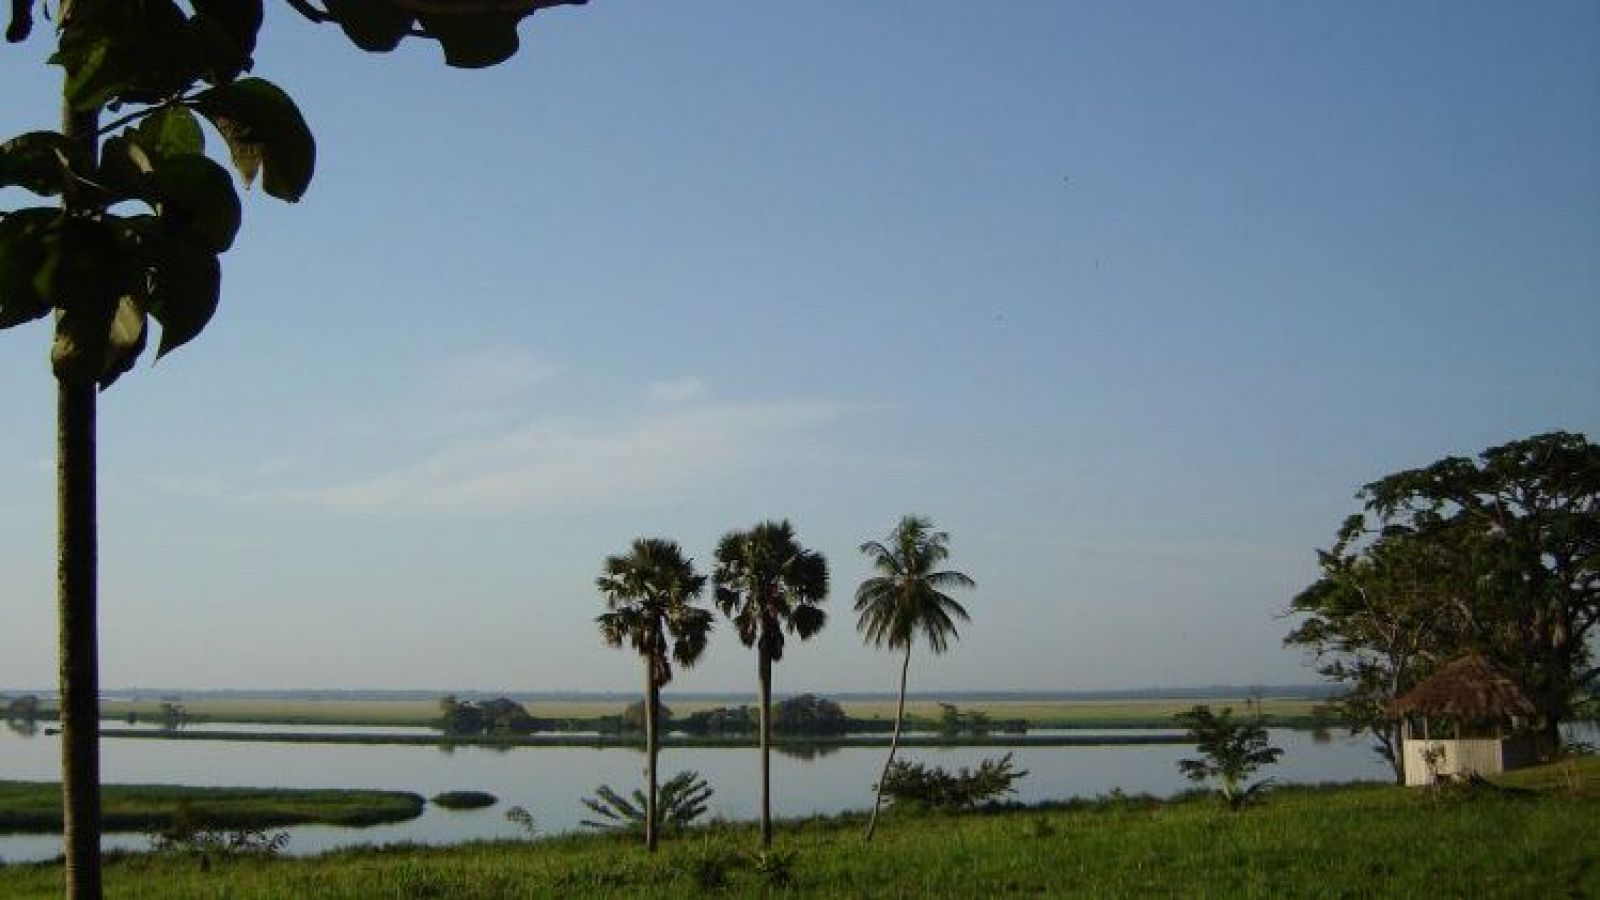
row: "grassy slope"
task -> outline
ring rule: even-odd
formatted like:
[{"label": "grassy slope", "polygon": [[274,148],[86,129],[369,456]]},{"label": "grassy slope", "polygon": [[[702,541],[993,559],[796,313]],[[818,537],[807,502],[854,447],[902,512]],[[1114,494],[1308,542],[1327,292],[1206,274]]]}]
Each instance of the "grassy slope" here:
[{"label": "grassy slope", "polygon": [[[988,896],[992,895],[1250,897],[1540,897],[1600,895],[1600,852],[1592,838],[1600,826],[1600,765],[1591,759],[1574,777],[1547,770],[1518,780],[1542,779],[1551,788],[1538,797],[1492,795],[1440,800],[1427,792],[1379,786],[1282,790],[1263,807],[1235,816],[1204,800],[1157,806],[1117,803],[958,816],[893,816],[870,847],[860,845],[858,818],[787,823],[778,834],[778,847],[794,853],[792,892],[820,896]],[[754,830],[738,825],[670,839],[656,858],[617,838],[568,838],[528,844],[482,844],[451,848],[345,852],[316,859],[230,860],[203,872],[193,860],[142,858],[117,859],[107,870],[108,897],[231,897],[679,897],[706,894],[702,873],[721,867],[727,880],[726,895],[763,895],[767,885],[752,853]],[[47,898],[59,890],[60,869],[53,864],[4,869],[0,895]]]},{"label": "grassy slope", "polygon": [[[209,788],[163,785],[107,785],[104,789],[103,826],[108,830],[146,830],[168,826],[178,805],[186,803],[195,821],[214,827],[242,827],[265,828],[311,823],[357,826],[409,820],[422,812],[425,800],[417,794],[386,791],[263,789],[259,788]],[[0,781],[0,833],[59,833],[61,826],[60,785],[54,782]]]}]

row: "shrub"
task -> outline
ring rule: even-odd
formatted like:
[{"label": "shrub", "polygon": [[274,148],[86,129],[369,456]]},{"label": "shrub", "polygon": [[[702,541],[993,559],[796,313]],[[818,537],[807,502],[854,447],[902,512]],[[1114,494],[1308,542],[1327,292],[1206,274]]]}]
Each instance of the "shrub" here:
[{"label": "shrub", "polygon": [[453,810],[472,810],[484,808],[494,805],[498,801],[494,795],[479,791],[449,791],[438,794],[431,798],[432,803],[442,808]]},{"label": "shrub", "polygon": [[[658,817],[663,831],[682,830],[705,813],[707,801],[715,791],[694,770],[679,773],[660,785],[658,793]],[[600,785],[593,798],[582,798],[582,804],[602,818],[594,820],[585,819],[580,823],[586,827],[603,830],[643,830],[646,803],[644,792],[637,789],[632,792],[631,800],[620,795],[608,785]]]},{"label": "shrub", "polygon": [[883,793],[897,804],[909,804],[941,809],[965,809],[1013,792],[1013,782],[1029,773],[1012,768],[1013,754],[1008,753],[997,759],[985,759],[975,771],[963,767],[953,774],[939,767],[929,767],[906,761],[897,761],[891,765],[883,783]]},{"label": "shrub", "polygon": [[1202,704],[1176,716],[1180,723],[1187,727],[1202,758],[1179,760],[1178,766],[1185,776],[1198,783],[1211,778],[1217,778],[1219,794],[1230,809],[1239,810],[1254,801],[1273,781],[1268,778],[1247,786],[1246,779],[1262,766],[1273,764],[1281,757],[1283,750],[1269,745],[1267,732],[1259,721],[1238,721],[1233,719],[1231,707],[1214,714],[1207,705]]}]

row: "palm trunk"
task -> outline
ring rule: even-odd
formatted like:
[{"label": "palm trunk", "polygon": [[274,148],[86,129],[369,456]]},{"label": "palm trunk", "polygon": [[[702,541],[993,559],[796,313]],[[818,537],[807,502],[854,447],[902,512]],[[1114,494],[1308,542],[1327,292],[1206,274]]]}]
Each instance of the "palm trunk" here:
[{"label": "palm trunk", "polygon": [[770,848],[772,841],[772,830],[770,800],[771,691],[771,657],[764,647],[758,651],[760,772],[761,790],[760,827],[762,848]]},{"label": "palm trunk", "polygon": [[646,769],[645,818],[645,839],[647,851],[655,852],[658,844],[657,773],[657,758],[659,750],[659,726],[657,713],[659,702],[659,687],[656,682],[652,665],[647,661],[646,674],[647,680],[645,718],[647,764]]},{"label": "palm trunk", "polygon": [[874,806],[863,836],[864,842],[870,842],[874,834],[881,807],[884,785],[893,763],[901,733],[907,688],[908,672],[911,655],[911,645],[909,641],[906,646],[902,667],[895,723],[887,758],[876,787]]},{"label": "palm trunk", "polygon": [[[65,895],[72,900],[98,900],[101,896],[99,748],[98,735],[96,454],[95,443],[97,400],[95,384],[57,379],[57,462],[59,671]],[[98,112],[77,112],[66,106],[63,115],[63,130],[72,171],[92,176],[95,166]],[[63,204],[69,213],[87,208],[73,185],[63,193]],[[65,30],[69,26],[70,4],[62,4],[61,15]]]}]

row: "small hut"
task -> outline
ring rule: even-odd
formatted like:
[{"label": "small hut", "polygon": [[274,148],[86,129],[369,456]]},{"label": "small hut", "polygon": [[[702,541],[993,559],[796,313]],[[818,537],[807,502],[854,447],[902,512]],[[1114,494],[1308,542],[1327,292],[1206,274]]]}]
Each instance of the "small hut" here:
[{"label": "small hut", "polygon": [[1527,728],[1539,711],[1512,677],[1488,659],[1471,654],[1451,663],[1391,704],[1391,712],[1402,721],[1403,768],[1407,785],[1428,785],[1441,778],[1496,774],[1532,764],[1538,760],[1538,740]]}]

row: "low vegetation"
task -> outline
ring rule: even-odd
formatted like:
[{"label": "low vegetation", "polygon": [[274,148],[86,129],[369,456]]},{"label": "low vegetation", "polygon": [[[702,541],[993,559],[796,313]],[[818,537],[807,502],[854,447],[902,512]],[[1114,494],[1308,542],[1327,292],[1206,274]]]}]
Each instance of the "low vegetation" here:
[{"label": "low vegetation", "polygon": [[[938,814],[891,809],[873,845],[860,844],[860,815],[779,822],[777,851],[758,853],[755,826],[713,823],[664,842],[659,854],[647,855],[634,837],[591,835],[451,847],[343,851],[311,859],[250,857],[219,860],[206,872],[187,861],[150,856],[114,857],[106,869],[109,896],[130,898],[363,898],[374,897],[491,898],[599,896],[623,897],[764,896],[776,889],[807,896],[987,896],[1001,894],[1114,897],[1445,896],[1501,897],[1590,896],[1600,891],[1591,840],[1600,821],[1600,761],[1587,759],[1496,780],[1533,791],[1482,791],[1442,794],[1378,785],[1327,788],[1283,787],[1244,814],[1229,814],[1204,794],[1164,801],[1117,796],[1052,805]],[[7,897],[44,898],[60,895],[61,867],[53,863],[8,866],[0,876]]]},{"label": "low vegetation", "polygon": [[[106,831],[157,831],[171,827],[181,816],[220,829],[261,829],[303,824],[362,826],[409,820],[421,814],[425,802],[420,795],[404,792],[357,790],[317,790],[195,787],[164,785],[105,785],[103,819]],[[60,833],[62,826],[59,782],[0,781],[0,833]]]},{"label": "low vegetation", "polygon": [[442,808],[453,810],[470,810],[486,808],[494,805],[499,800],[492,794],[479,791],[448,791],[436,795],[429,799],[431,803]]}]

